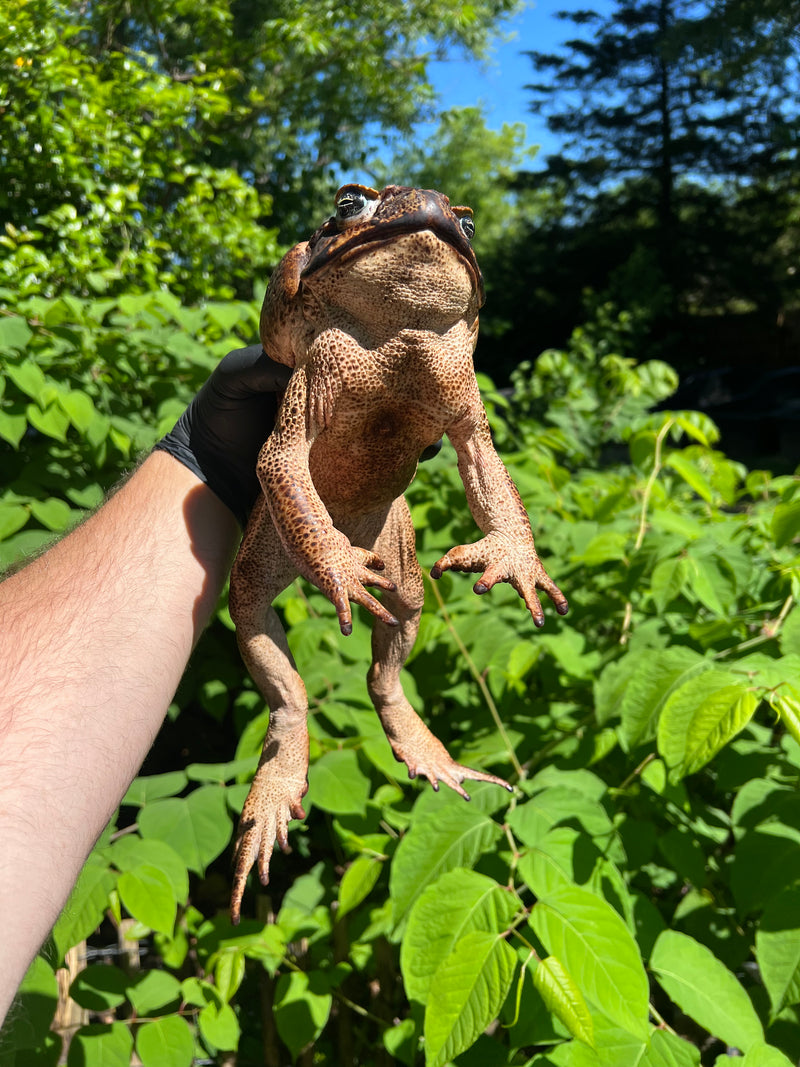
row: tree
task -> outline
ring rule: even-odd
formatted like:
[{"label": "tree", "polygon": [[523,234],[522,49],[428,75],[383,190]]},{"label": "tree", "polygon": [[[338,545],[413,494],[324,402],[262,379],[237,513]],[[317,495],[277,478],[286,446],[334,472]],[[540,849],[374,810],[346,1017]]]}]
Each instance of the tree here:
[{"label": "tree", "polygon": [[180,0],[88,0],[81,6],[46,0],[11,0],[6,32],[0,42],[0,226],[5,227],[3,276],[31,292],[145,289],[166,285],[191,302],[203,297],[252,297],[254,275],[263,275],[277,258],[279,241],[289,243],[307,231],[342,175],[362,167],[382,137],[405,130],[431,107],[433,96],[426,75],[427,60],[448,46],[481,55],[497,19],[514,10],[517,0],[481,0],[466,10],[454,0],[338,4],[313,0],[214,0],[199,6]]},{"label": "tree", "polygon": [[624,188],[625,214],[649,231],[663,276],[676,293],[693,285],[684,207],[698,187],[716,186],[731,201],[755,185],[769,194],[771,213],[792,179],[800,124],[793,103],[798,87],[796,54],[780,35],[768,33],[774,14],[752,22],[748,48],[730,45],[733,22],[726,22],[727,5],[701,0],[619,0],[608,17],[588,10],[561,16],[592,30],[592,37],[567,41],[564,54],[530,53],[537,72],[547,72],[548,79],[531,84],[533,110],[546,115],[549,128],[564,139],[564,153],[549,159],[547,175],[568,182],[575,210],[595,211],[597,192]]}]

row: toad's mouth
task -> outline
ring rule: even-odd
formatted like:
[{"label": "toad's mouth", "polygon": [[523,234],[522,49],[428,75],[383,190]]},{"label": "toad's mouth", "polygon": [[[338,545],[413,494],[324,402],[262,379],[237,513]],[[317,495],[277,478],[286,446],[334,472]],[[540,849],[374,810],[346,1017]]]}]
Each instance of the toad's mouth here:
[{"label": "toad's mouth", "polygon": [[455,218],[444,213],[438,203],[431,198],[425,198],[416,209],[407,211],[395,218],[380,219],[374,217],[362,226],[320,237],[314,248],[309,260],[301,272],[301,279],[306,278],[337,261],[342,262],[368,252],[371,246],[390,242],[400,236],[429,232],[452,248],[463,262],[471,278],[479,299],[479,306],[483,305],[485,297],[482,276],[473,250]]}]

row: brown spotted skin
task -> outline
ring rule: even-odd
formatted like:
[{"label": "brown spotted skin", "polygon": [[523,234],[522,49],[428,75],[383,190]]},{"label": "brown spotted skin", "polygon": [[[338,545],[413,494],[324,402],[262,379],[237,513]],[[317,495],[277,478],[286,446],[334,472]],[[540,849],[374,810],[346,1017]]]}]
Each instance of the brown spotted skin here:
[{"label": "brown spotted skin", "polygon": [[[494,449],[475,377],[472,359],[483,292],[480,270],[461,226],[470,209],[454,207],[438,192],[391,186],[380,192],[348,185],[337,194],[338,211],[311,238],[288,253],[271,279],[262,310],[261,339],[270,356],[294,368],[273,429],[260,454],[257,470],[263,491],[248,525],[231,579],[231,610],[242,655],[271,712],[263,754],[243,810],[237,838],[231,916],[237,923],[247,875],[255,862],[265,885],[275,842],[287,852],[289,819],[302,819],[308,762],[307,697],[271,601],[299,574],[317,586],[334,603],[343,635],[352,632],[351,602],[362,605],[376,617],[368,690],[397,759],[406,763],[410,776],[425,776],[436,789],[441,781],[467,798],[462,784],[467,778],[509,787],[502,779],[457,764],[411,708],[398,679],[416,636],[423,599],[423,582],[415,551],[413,526],[403,494],[414,475],[419,454],[446,433],[454,446],[470,509],[484,536],[476,543],[451,549],[431,570],[435,579],[448,569],[479,573],[474,592],[484,593],[498,582],[510,582],[522,597],[537,626],[545,621],[536,589],[545,591],[562,615],[568,603],[539,563],[527,514],[516,489]],[[366,587],[381,590],[381,602]]]}]

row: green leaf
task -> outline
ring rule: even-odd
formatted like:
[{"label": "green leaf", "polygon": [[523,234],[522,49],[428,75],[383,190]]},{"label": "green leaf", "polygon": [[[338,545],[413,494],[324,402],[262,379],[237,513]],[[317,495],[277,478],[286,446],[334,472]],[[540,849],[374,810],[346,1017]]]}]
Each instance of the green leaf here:
[{"label": "green leaf", "polygon": [[187,1021],[176,1015],[169,1015],[142,1024],[138,1029],[136,1039],[136,1049],[143,1067],[192,1067],[194,1053],[194,1041]]},{"label": "green leaf", "polygon": [[800,533],[800,497],[789,502],[777,505],[774,510],[771,525],[771,532],[777,547],[781,548],[795,539]]},{"label": "green leaf", "polygon": [[11,444],[14,448],[18,447],[27,430],[28,423],[25,416],[0,411],[0,438]]},{"label": "green leaf", "polygon": [[30,514],[28,509],[18,504],[0,504],[0,540],[4,540],[11,536],[26,525]]},{"label": "green leaf", "polygon": [[784,685],[779,689],[767,694],[767,700],[773,710],[779,715],[781,720],[795,741],[800,742],[800,693],[792,686]]},{"label": "green leaf", "polygon": [[[18,389],[40,406],[45,407],[52,395],[53,385],[49,383],[40,367],[30,358],[18,364],[10,364],[5,367],[5,372],[8,378],[16,385]],[[0,324],[8,320],[0,319]]]},{"label": "green leaf", "polygon": [[310,975],[304,971],[280,975],[276,985],[273,1008],[276,1026],[281,1039],[289,1049],[294,1061],[305,1047],[315,1041],[328,1021],[333,998],[318,973]]},{"label": "green leaf", "polygon": [[646,1041],[648,1034],[648,982],[637,946],[622,919],[608,903],[586,889],[573,886],[565,886],[537,902],[532,910],[530,924],[551,955],[555,955],[563,964],[585,997],[622,1028]]},{"label": "green leaf", "polygon": [[682,452],[670,452],[666,458],[665,465],[676,471],[697,495],[708,503],[713,501],[713,492],[710,484],[702,471]]},{"label": "green leaf", "polygon": [[637,1067],[697,1067],[700,1063],[700,1051],[688,1042],[675,1034],[664,1030],[654,1030],[651,1036],[649,1044],[642,1059],[637,1063]]},{"label": "green leaf", "polygon": [[539,962],[533,973],[533,983],[548,1008],[563,1024],[573,1037],[594,1048],[594,1029],[591,1015],[582,994],[570,975],[556,957],[551,955]]},{"label": "green leaf", "polygon": [[171,974],[158,968],[141,972],[133,978],[127,992],[128,997],[137,1014],[141,1017],[149,1015],[180,1000],[181,990],[179,981]]},{"label": "green leaf", "polygon": [[756,936],[756,955],[762,979],[769,995],[772,1009],[771,1014],[773,1021],[785,1007],[800,1003],[800,887],[793,886],[773,897],[763,915]]},{"label": "green leaf", "polygon": [[196,789],[185,799],[168,798],[150,803],[141,808],[138,821],[142,837],[151,837],[166,841],[184,861],[189,869],[202,874],[209,863],[219,855],[228,843],[232,829],[232,819],[226,803],[226,791],[223,787],[209,785]]},{"label": "green leaf", "polygon": [[97,1024],[81,1027],[74,1035],[71,1041],[67,1061],[68,1067],[129,1067],[133,1046],[133,1039],[130,1027],[121,1021],[109,1025]]},{"label": "green leaf", "polygon": [[15,349],[19,351],[24,351],[33,334],[24,318],[18,315],[5,316],[0,316],[0,350]]},{"label": "green leaf", "polygon": [[370,790],[369,780],[359,768],[357,756],[353,749],[341,749],[328,752],[310,766],[308,776],[310,798],[316,806],[337,815],[359,815],[365,812]]},{"label": "green leaf", "polygon": [[689,566],[688,561],[685,557],[681,556],[676,558],[662,560],[654,568],[651,576],[650,587],[650,594],[658,611],[662,613],[666,610],[667,606],[680,596],[689,578]]},{"label": "green leaf", "polygon": [[230,1005],[212,1002],[207,1004],[201,1010],[197,1019],[200,1032],[205,1040],[211,1044],[214,1048],[226,1050],[237,1049],[240,1035],[240,1029],[237,1017]]},{"label": "green leaf", "polygon": [[714,665],[692,649],[681,646],[659,650],[647,650],[635,655],[630,654],[621,661],[625,683],[620,692],[619,705],[622,745],[629,751],[639,744],[655,737],[660,716],[667,701],[674,692],[691,679],[711,669]]},{"label": "green leaf", "polygon": [[[41,956],[37,956],[31,964],[20,986],[15,1002],[15,1010],[8,1015],[2,1036],[4,1049],[8,1047],[18,1050],[35,1049],[40,1045],[43,1034],[47,1033],[55,1015],[59,998],[58,981],[52,967]],[[18,1056],[18,1063],[22,1064],[22,1058]]]},{"label": "green leaf", "polygon": [[659,752],[670,769],[672,779],[676,780],[701,768],[748,723],[754,712],[758,702],[753,693],[748,690],[746,680],[728,671],[713,669],[684,683],[671,693],[665,704],[658,724],[657,739]]},{"label": "green leaf", "polygon": [[498,934],[504,930],[520,906],[514,895],[503,889],[494,879],[464,868],[457,868],[442,875],[419,896],[411,909],[401,945],[400,964],[407,996],[422,1003],[427,1001],[433,976],[440,965],[453,949],[456,943],[469,932],[478,931]]},{"label": "green leaf", "polygon": [[736,1067],[796,1067],[785,1054],[771,1045],[761,1044],[752,1046],[741,1060],[736,1060]]},{"label": "green leaf", "polygon": [[118,889],[122,902],[130,914],[140,922],[154,930],[171,935],[174,928],[177,909],[177,904],[170,881],[162,871],[155,867],[146,864],[124,872],[118,878]]},{"label": "green leaf", "polygon": [[156,800],[173,796],[183,791],[189,779],[185,771],[172,771],[157,775],[137,777],[132,783],[122,800],[123,805],[143,806]]},{"label": "green leaf", "polygon": [[338,920],[358,906],[368,895],[378,880],[383,868],[383,861],[376,857],[370,856],[358,856],[346,870],[340,884],[339,891],[339,905],[336,915]]},{"label": "green leaf", "polygon": [[470,1047],[498,1014],[509,991],[516,966],[516,954],[502,937],[488,932],[473,930],[458,941],[451,953],[446,957],[436,971],[425,1016],[425,1047],[426,1067],[440,1067]]},{"label": "green leaf", "polygon": [[778,638],[781,651],[783,655],[793,654],[800,655],[800,607],[795,606],[786,619],[783,625]]},{"label": "green leaf", "polygon": [[392,900],[393,918],[396,925],[403,920],[416,900],[428,886],[443,874],[456,867],[469,867],[498,840],[502,833],[501,827],[483,812],[462,803],[450,804],[444,803],[435,821],[415,821],[400,843],[393,859],[390,872],[390,895]]},{"label": "green leaf", "polygon": [[508,823],[515,835],[526,845],[535,846],[555,826],[561,822],[577,822],[593,838],[609,837],[613,832],[613,824],[605,809],[587,795],[567,786],[555,786],[538,793],[515,809],[509,816]]},{"label": "green leaf", "polygon": [[667,929],[659,935],[651,956],[650,965],[664,991],[686,1014],[707,1031],[730,1046],[745,1052],[753,1045],[764,1040],[763,1028],[746,992],[731,972],[713,954],[708,948],[687,935]]},{"label": "green leaf", "polygon": [[85,393],[76,390],[59,395],[58,402],[68,417],[73,426],[81,433],[86,433],[98,414],[90,397]]},{"label": "green leaf", "polygon": [[42,500],[31,501],[31,513],[46,528],[55,532],[60,532],[66,529],[73,521],[75,513],[66,502],[58,498],[50,498]]},{"label": "green leaf", "polygon": [[91,964],[78,973],[70,986],[70,997],[87,1010],[99,1013],[114,1009],[126,1000],[129,977],[117,967],[103,964]]},{"label": "green leaf", "polygon": [[168,879],[175,899],[182,903],[188,899],[189,891],[188,873],[185,864],[179,855],[166,842],[153,838],[144,839],[132,834],[126,834],[112,843],[106,853],[111,863],[121,871],[132,871],[145,864],[156,868]]},{"label": "green leaf", "polygon": [[53,936],[56,946],[58,959],[61,960],[68,949],[84,940],[100,925],[109,901],[109,896],[115,884],[115,878],[101,859],[92,854],[81,872],[75,887],[53,930]]}]

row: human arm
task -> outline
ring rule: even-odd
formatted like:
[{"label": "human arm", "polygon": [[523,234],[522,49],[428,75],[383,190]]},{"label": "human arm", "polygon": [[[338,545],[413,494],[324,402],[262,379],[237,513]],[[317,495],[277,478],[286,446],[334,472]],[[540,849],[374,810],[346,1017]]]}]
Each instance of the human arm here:
[{"label": "human arm", "polygon": [[217,602],[239,535],[233,514],[191,471],[166,453],[152,454],[93,517],[27,567],[0,584],[0,661],[3,677],[0,711],[0,943],[4,948],[0,974],[0,1020],[4,1016],[27,967],[58,916],[86,858],[145,757],[174,694],[193,647]]},{"label": "human arm", "polygon": [[258,448],[271,429],[276,403],[274,393],[284,385],[291,372],[265,358],[260,345],[230,353],[220,364],[176,425],[154,452],[92,518],[0,586],[0,1022],[26,969],[60,912],[88,854],[143,761],[171,701],[193,647],[216,604],[238,540],[237,514],[243,523],[258,486],[254,471]]}]

